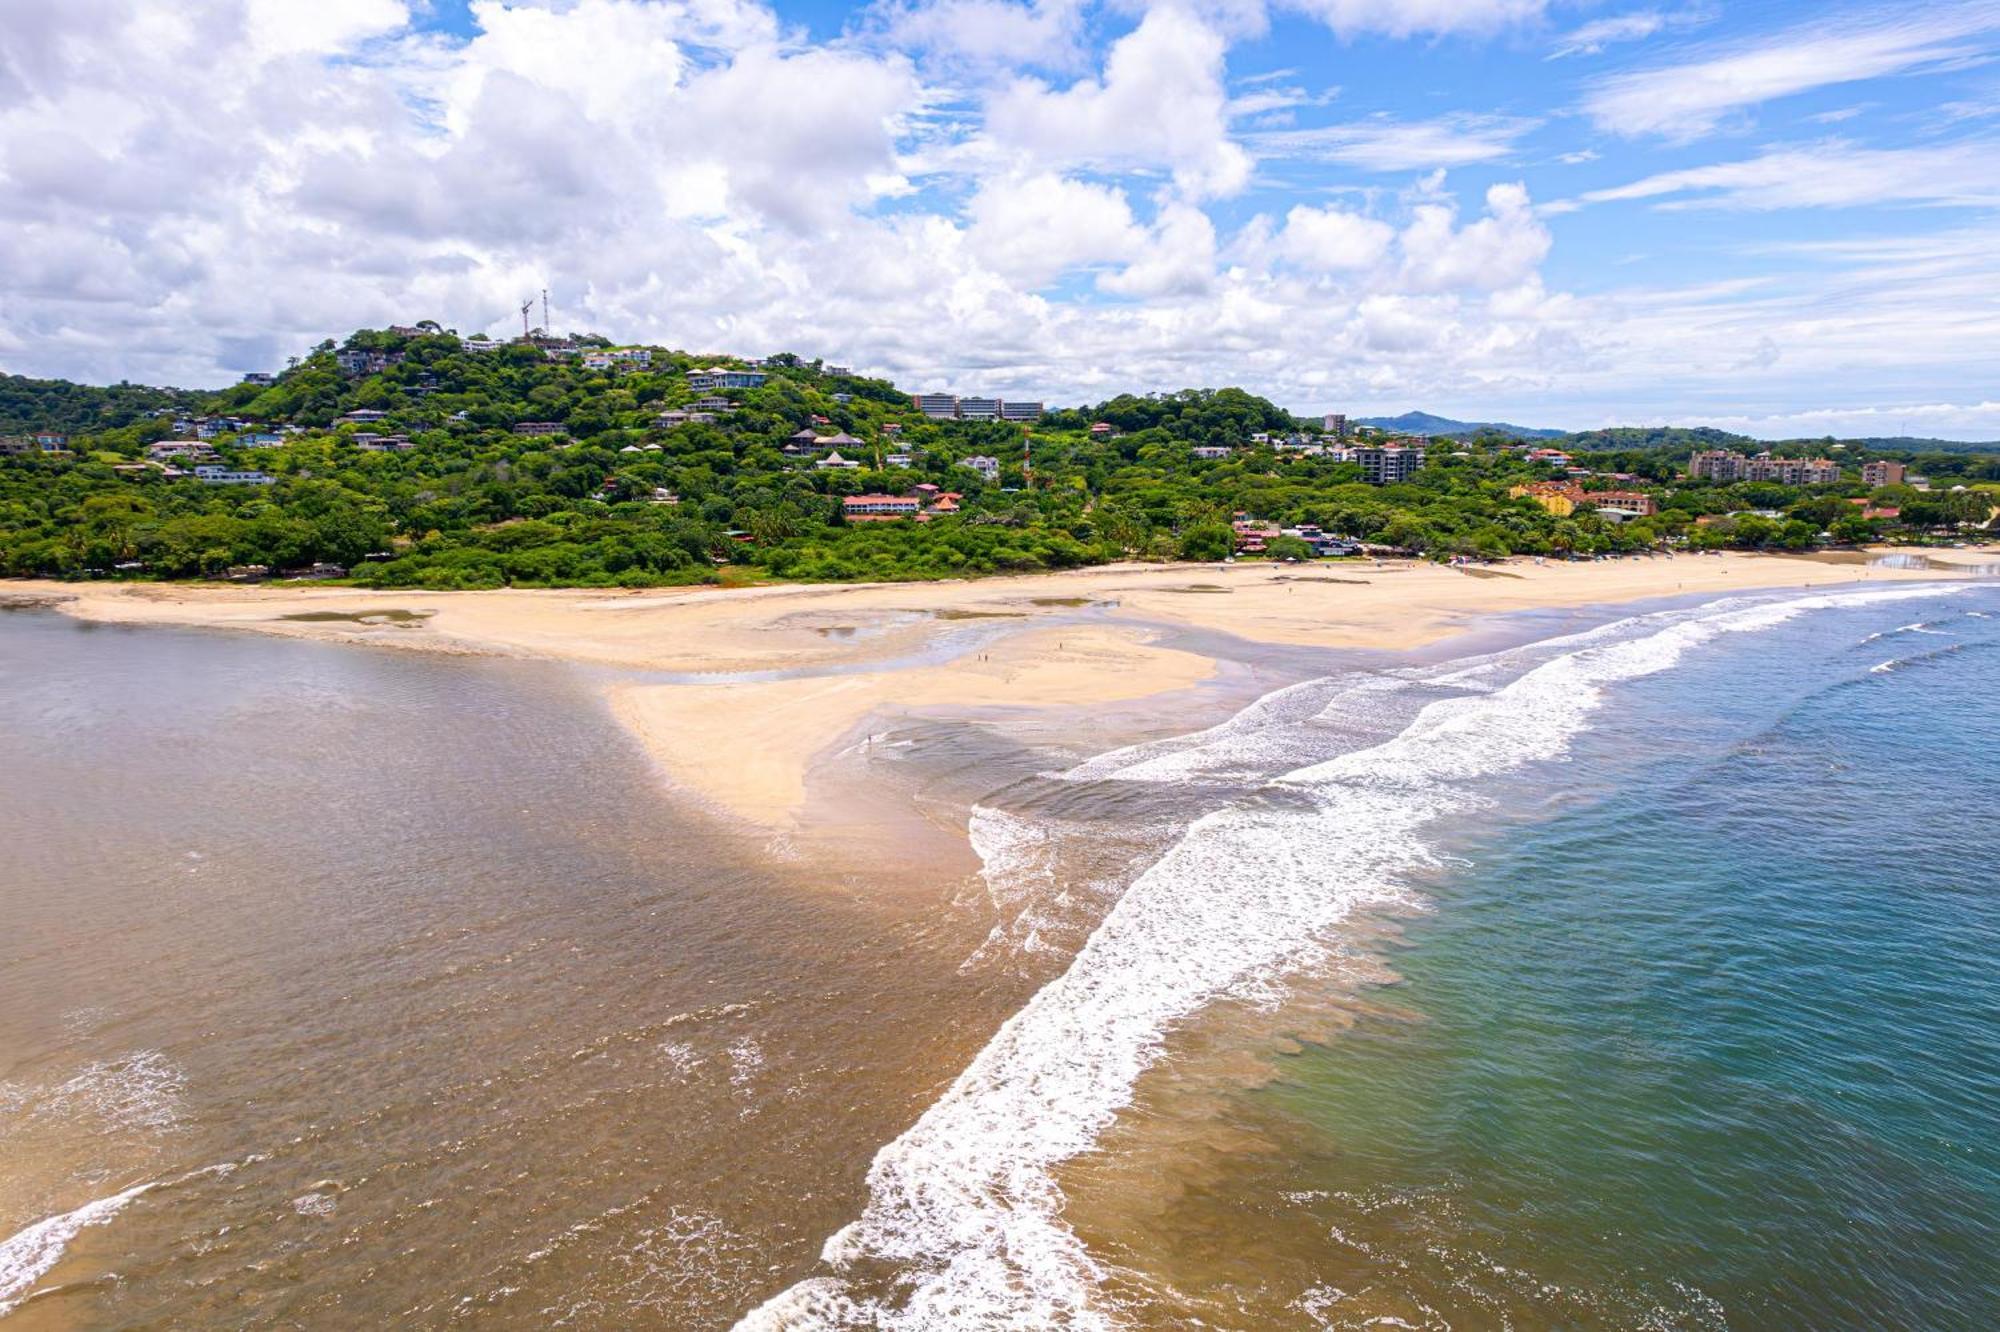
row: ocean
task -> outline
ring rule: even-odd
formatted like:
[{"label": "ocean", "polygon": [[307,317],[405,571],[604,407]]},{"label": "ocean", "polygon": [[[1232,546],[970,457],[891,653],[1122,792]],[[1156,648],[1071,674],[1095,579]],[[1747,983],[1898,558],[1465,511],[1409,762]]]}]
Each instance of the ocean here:
[{"label": "ocean", "polygon": [[673,1328],[1968,1328],[2000,1323],[2000,823],[1988,811],[2000,744],[2000,585],[1972,582],[1781,593],[1528,622],[1473,655],[1354,659],[1271,692],[1207,729],[1094,755],[1066,751],[1033,725],[870,751],[908,785],[934,763],[965,787],[968,752],[1006,754],[968,815],[980,873],[887,901],[736,840],[671,802],[577,676],[528,664],[440,660],[238,636],[89,629],[44,614],[0,616],[0,800],[16,854],[0,884],[0,1236],[0,1319],[21,1326],[653,1326]]}]

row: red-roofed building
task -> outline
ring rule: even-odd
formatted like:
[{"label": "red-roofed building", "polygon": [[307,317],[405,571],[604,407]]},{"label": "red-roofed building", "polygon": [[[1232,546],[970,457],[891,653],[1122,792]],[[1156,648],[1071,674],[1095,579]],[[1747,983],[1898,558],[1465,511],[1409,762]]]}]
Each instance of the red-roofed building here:
[{"label": "red-roofed building", "polygon": [[914,496],[893,496],[877,494],[865,494],[843,498],[843,512],[849,521],[884,521],[920,516],[923,506],[922,500]]}]

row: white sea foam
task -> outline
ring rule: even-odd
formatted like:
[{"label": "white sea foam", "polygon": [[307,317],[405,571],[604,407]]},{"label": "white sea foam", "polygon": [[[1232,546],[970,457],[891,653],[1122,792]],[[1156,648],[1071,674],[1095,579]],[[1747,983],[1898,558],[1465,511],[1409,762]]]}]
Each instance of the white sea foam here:
[{"label": "white sea foam", "polygon": [[24,1293],[59,1261],[70,1242],[84,1227],[107,1223],[131,1201],[155,1186],[149,1181],[31,1225],[0,1243],[0,1316],[4,1316],[19,1304]]},{"label": "white sea foam", "polygon": [[[745,1317],[740,1328],[1028,1329],[1113,1327],[1118,1319],[1095,1298],[1104,1271],[1065,1223],[1056,1167],[1090,1148],[1130,1097],[1174,1026],[1224,996],[1276,999],[1285,976],[1359,908],[1408,899],[1413,872],[1437,863],[1421,834],[1440,816],[1477,807],[1484,782],[1498,774],[1562,756],[1615,683],[1666,670],[1691,649],[1720,635],[1763,630],[1810,610],[1950,593],[1926,586],[1758,603],[1745,599],[1631,619],[1515,654],[1516,679],[1496,686],[1490,664],[1439,673],[1433,684],[1458,673],[1483,692],[1430,702],[1398,736],[1283,774],[1257,795],[1199,817],[1164,856],[1135,881],[1059,976],[1009,1019],[947,1092],[904,1135],[879,1151],[869,1173],[871,1195],[861,1217],[828,1240],[822,1258],[836,1270],[886,1264],[897,1273],[895,1294],[883,1297],[835,1276],[802,1281]],[[1126,765],[1094,761],[1096,774],[1111,777],[1200,747],[1126,754]],[[1224,725],[1207,733],[1207,744],[1228,745],[1245,730]]]},{"label": "white sea foam", "polygon": [[31,1098],[33,1115],[71,1120],[88,1119],[112,1128],[140,1132],[164,1132],[179,1126],[185,1094],[185,1076],[164,1054],[156,1050],[142,1050],[114,1060],[92,1062],[59,1085],[38,1090]]},{"label": "white sea foam", "polygon": [[726,1052],[730,1067],[729,1079],[732,1086],[741,1090],[753,1082],[764,1065],[765,1059],[761,1045],[753,1037],[743,1036],[732,1041]]}]

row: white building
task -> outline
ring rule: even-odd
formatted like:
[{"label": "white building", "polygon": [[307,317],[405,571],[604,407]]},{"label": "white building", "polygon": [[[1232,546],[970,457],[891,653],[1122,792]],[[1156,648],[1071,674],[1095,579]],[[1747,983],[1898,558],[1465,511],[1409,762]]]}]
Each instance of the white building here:
[{"label": "white building", "polygon": [[924,416],[935,419],[956,419],[959,414],[959,400],[955,395],[947,393],[911,394],[913,404]]},{"label": "white building", "polygon": [[193,474],[205,484],[224,485],[268,485],[274,483],[275,478],[263,472],[254,470],[234,470],[218,464],[205,464],[194,467]]},{"label": "white building", "polygon": [[960,460],[959,465],[974,471],[990,482],[997,482],[999,476],[1000,464],[998,458],[982,455],[973,455]]},{"label": "white building", "polygon": [[1425,463],[1425,450],[1420,447],[1393,446],[1351,449],[1351,459],[1361,465],[1364,480],[1375,485],[1395,484],[1409,480]]},{"label": "white building", "polygon": [[717,366],[708,369],[687,372],[687,381],[690,388],[698,392],[719,389],[748,389],[762,387],[769,377],[762,371],[738,370]]},{"label": "white building", "polygon": [[212,457],[216,451],[207,443],[197,440],[173,440],[154,443],[147,446],[147,456],[155,461],[176,458],[189,458]]}]

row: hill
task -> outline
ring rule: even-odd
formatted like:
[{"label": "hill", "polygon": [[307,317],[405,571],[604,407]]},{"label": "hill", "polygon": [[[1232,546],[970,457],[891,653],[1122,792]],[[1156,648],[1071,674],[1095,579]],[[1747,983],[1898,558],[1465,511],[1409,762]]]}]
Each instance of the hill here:
[{"label": "hill", "polygon": [[[328,340],[270,379],[202,394],[10,379],[2,403],[26,431],[66,430],[68,450],[51,452],[32,439],[0,439],[0,576],[246,579],[298,571],[383,587],[650,586],[709,582],[925,579],[1066,568],[1126,558],[1219,560],[1238,550],[1312,559],[1313,546],[1273,528],[1301,528],[1435,557],[1639,551],[1662,544],[1810,547],[1827,529],[1850,541],[1884,534],[1844,501],[1868,495],[1852,465],[1841,482],[1808,490],[1769,483],[1688,482],[1665,447],[1643,448],[1615,469],[1642,477],[1659,510],[1621,522],[1587,498],[1544,505],[1526,487],[1565,476],[1504,440],[1475,435],[1395,484],[1367,484],[1362,466],[1270,401],[1236,387],[1127,395],[1025,421],[926,418],[894,384],[781,352],[758,360],[658,347],[619,347],[595,336],[472,339],[423,323]],[[1984,489],[1891,504],[1896,536],[1946,538],[1989,516]],[[2000,460],[1963,454],[1923,459],[1933,481],[2000,482]]]},{"label": "hill", "polygon": [[209,395],[170,388],[156,388],[122,383],[106,387],[85,386],[62,380],[37,379],[0,373],[0,437],[35,430],[55,430],[70,434],[84,434],[131,425],[163,410],[184,410]]},{"label": "hill", "polygon": [[1419,411],[1411,411],[1395,417],[1358,418],[1358,424],[1403,434],[1427,436],[1458,436],[1489,432],[1521,439],[1556,439],[1566,434],[1561,430],[1525,427],[1499,422],[1468,422],[1450,419]]}]

